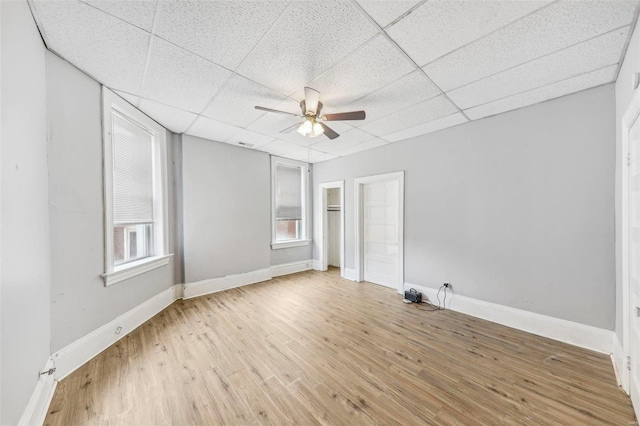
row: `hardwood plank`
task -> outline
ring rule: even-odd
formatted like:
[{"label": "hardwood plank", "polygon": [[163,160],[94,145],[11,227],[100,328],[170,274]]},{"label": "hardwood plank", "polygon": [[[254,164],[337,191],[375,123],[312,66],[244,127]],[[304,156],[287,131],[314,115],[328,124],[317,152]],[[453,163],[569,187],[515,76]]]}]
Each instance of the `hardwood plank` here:
[{"label": "hardwood plank", "polygon": [[396,291],[379,286],[342,280],[335,269],[325,273],[311,271],[276,278],[270,281],[184,301],[177,301],[59,383],[46,419],[46,425],[139,425],[278,424],[329,425],[352,424],[503,425],[634,424],[635,417],[628,397],[617,386],[609,357],[448,310],[432,312],[402,303]]}]

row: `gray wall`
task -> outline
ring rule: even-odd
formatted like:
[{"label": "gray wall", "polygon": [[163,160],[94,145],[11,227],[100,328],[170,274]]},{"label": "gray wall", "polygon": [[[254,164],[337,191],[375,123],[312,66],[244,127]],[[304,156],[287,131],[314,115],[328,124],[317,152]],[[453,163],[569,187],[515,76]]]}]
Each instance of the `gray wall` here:
[{"label": "gray wall", "polygon": [[183,136],[184,221],[185,261],[185,279],[188,283],[267,268],[270,266],[270,160],[268,154],[190,136]]},{"label": "gray wall", "polygon": [[616,313],[615,328],[616,334],[621,343],[623,339],[623,318],[622,291],[623,286],[622,279],[622,261],[621,254],[622,246],[621,242],[622,232],[621,222],[622,218],[621,213],[621,174],[622,160],[621,145],[622,141],[621,124],[621,120],[633,96],[639,89],[634,91],[632,87],[632,77],[634,73],[640,72],[640,25],[636,25],[615,85],[616,103],[616,170],[615,177],[616,189],[615,193],[616,197],[615,204],[616,212],[615,214],[616,224]]},{"label": "gray wall", "polygon": [[271,179],[269,154],[191,136],[184,135],[182,139],[184,203],[184,230],[185,282],[189,283],[268,268],[274,265],[311,259],[311,246],[271,250]]},{"label": "gray wall", "polygon": [[615,131],[614,86],[608,85],[547,102],[357,154],[317,164],[314,168],[314,187],[323,182],[345,179],[346,247],[346,268],[354,268],[354,177],[405,170],[405,282],[436,288],[444,281],[450,281],[457,294],[606,329],[614,328],[614,205]]},{"label": "gray wall", "polygon": [[[103,150],[101,124],[101,85],[55,54],[47,52],[47,99],[49,146],[49,217],[51,233],[51,259],[52,353],[60,349],[105,324],[175,284],[174,259],[170,264],[105,288],[101,275],[104,271]],[[176,223],[176,208],[169,208],[170,250],[174,252]],[[169,174],[169,206],[175,206],[176,176]],[[169,171],[173,171],[173,138],[168,134]]]},{"label": "gray wall", "polygon": [[0,423],[4,425],[17,424],[36,386],[38,372],[42,370],[50,354],[50,268],[49,225],[47,210],[47,160],[45,90],[45,49],[26,2],[4,2],[0,3],[1,53],[1,149],[0,275],[0,334],[1,338],[0,365],[1,386],[0,397],[1,414]]},{"label": "gray wall", "polygon": [[311,244],[307,246],[297,247],[281,249],[271,250],[271,265],[278,265],[290,263],[295,262],[306,261],[312,259],[312,249]]}]

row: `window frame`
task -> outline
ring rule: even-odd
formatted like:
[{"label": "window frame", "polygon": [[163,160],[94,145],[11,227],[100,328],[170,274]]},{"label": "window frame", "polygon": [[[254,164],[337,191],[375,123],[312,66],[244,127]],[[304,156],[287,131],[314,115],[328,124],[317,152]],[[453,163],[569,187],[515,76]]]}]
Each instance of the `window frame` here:
[{"label": "window frame", "polygon": [[[304,162],[289,159],[275,156],[271,156],[271,245],[271,249],[281,249],[309,245],[311,241],[310,236],[310,210],[309,206],[310,200],[309,177],[309,165]],[[300,167],[302,172],[301,184],[302,186],[302,225],[299,239],[283,241],[276,241],[276,164]]]},{"label": "window frame", "polygon": [[[157,123],[107,88],[102,85],[103,162],[104,214],[104,246],[105,250],[104,265],[105,272],[101,274],[106,287],[168,264],[173,254],[169,254],[169,242],[167,164],[167,143],[166,130]],[[112,115],[114,111],[134,123],[143,127],[152,134],[153,142],[154,184],[153,207],[154,222],[153,231],[153,256],[129,262],[116,266],[114,256],[114,234],[113,189],[113,162]]]}]

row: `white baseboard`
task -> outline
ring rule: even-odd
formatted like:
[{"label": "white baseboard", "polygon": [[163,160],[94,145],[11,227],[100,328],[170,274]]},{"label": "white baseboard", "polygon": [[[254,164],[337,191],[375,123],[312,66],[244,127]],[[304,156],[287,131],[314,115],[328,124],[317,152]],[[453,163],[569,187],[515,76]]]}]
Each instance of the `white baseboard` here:
[{"label": "white baseboard", "polygon": [[181,284],[176,284],[173,286],[174,290],[174,300],[181,299],[183,298],[184,294],[184,284],[180,283]]},{"label": "white baseboard", "polygon": [[306,260],[302,261],[289,263],[271,266],[271,277],[276,277],[296,273],[313,269],[315,269],[315,261]]},{"label": "white baseboard", "polygon": [[353,281],[356,281],[356,273],[355,269],[348,268],[344,268],[344,276],[343,278]]},{"label": "white baseboard", "polygon": [[[64,378],[91,359],[164,309],[176,300],[175,296],[176,290],[174,285],[166,290],[146,301],[129,311],[60,350],[52,355],[53,360],[56,368],[55,379],[59,381]],[[116,335],[118,327],[122,328]]]},{"label": "white baseboard", "polygon": [[319,260],[315,260],[315,259],[311,262],[313,262],[313,269],[319,271],[323,271],[321,262]]},{"label": "white baseboard", "polygon": [[225,276],[223,277],[199,281],[197,282],[184,284],[184,293],[183,298],[186,299],[208,294],[255,283],[269,280],[272,278],[271,273],[271,268],[267,268],[250,272]]},{"label": "white baseboard", "polygon": [[614,332],[612,339],[612,346],[613,348],[611,356],[612,361],[618,384],[626,393],[629,393],[629,376],[627,367],[626,358],[622,345],[618,338]]},{"label": "white baseboard", "polygon": [[[612,331],[552,317],[523,310],[450,293],[447,296],[447,304],[446,308],[538,335],[595,351],[606,354],[612,353],[613,349]],[[405,283],[405,288],[414,288],[424,293],[431,301],[435,301],[438,290],[414,284]]]},{"label": "white baseboard", "polygon": [[[37,382],[36,387],[26,408],[18,424],[20,426],[39,426],[43,424],[50,404],[53,397],[57,382],[52,375],[45,374],[40,376]],[[55,366],[51,357],[50,357],[42,371],[47,371]]]}]

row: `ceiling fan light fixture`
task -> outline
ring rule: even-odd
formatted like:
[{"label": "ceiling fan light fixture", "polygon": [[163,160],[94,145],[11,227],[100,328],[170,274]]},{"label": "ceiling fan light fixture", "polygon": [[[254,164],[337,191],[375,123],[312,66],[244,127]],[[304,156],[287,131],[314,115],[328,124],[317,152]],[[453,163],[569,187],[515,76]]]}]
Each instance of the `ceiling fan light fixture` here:
[{"label": "ceiling fan light fixture", "polygon": [[328,139],[333,140],[341,136],[323,122],[354,120],[364,120],[366,116],[365,110],[326,114],[320,115],[324,105],[319,100],[320,95],[318,91],[309,87],[305,87],[305,98],[300,103],[302,115],[295,114],[290,112],[273,109],[259,106],[255,106],[256,109],[267,112],[288,115],[292,115],[305,120],[301,123],[293,124],[279,132],[286,135],[295,129],[300,135],[311,138],[324,134]]},{"label": "ceiling fan light fixture", "polygon": [[309,136],[311,137],[315,137],[320,135],[324,133],[324,128],[318,122],[314,122],[313,125],[313,134]]},{"label": "ceiling fan light fixture", "polygon": [[313,130],[313,124],[309,118],[307,118],[300,126],[297,130],[298,133],[304,136],[309,136],[310,134]]},{"label": "ceiling fan light fixture", "polygon": [[304,136],[313,138],[318,136],[324,133],[323,127],[318,123],[317,123],[313,117],[307,117],[297,130],[298,133]]}]

